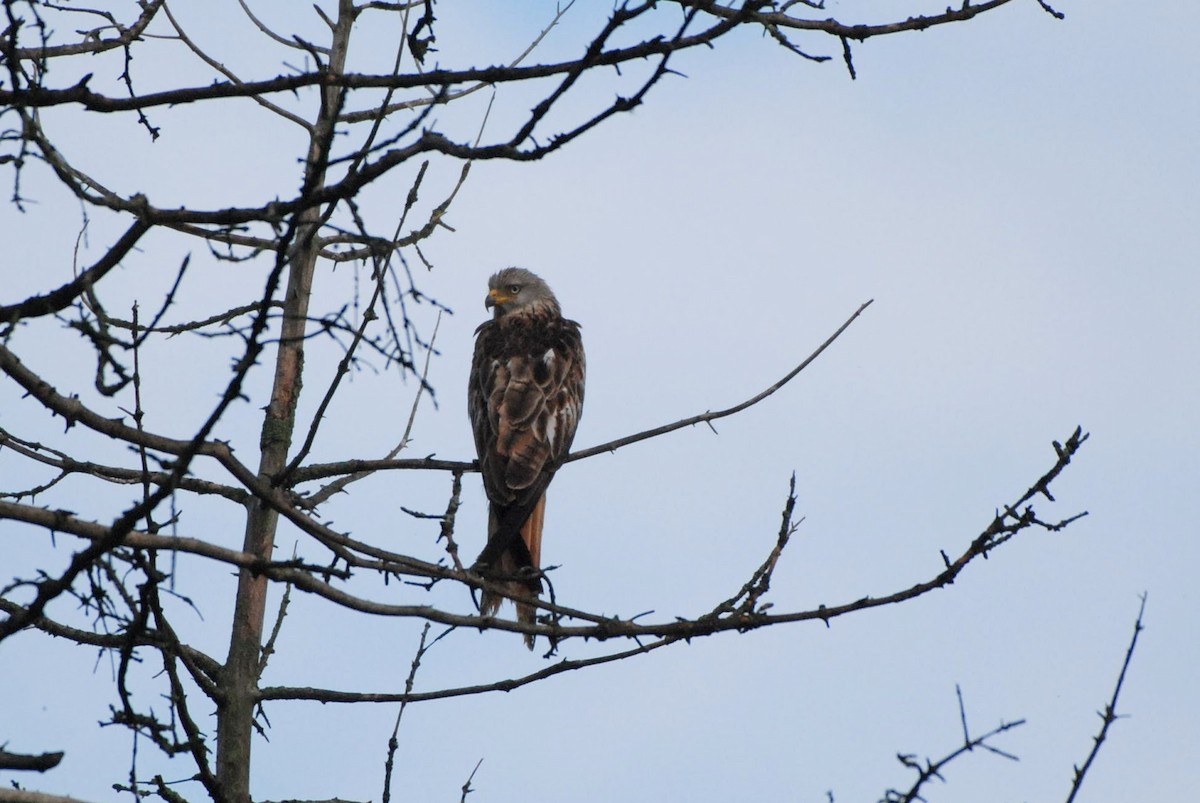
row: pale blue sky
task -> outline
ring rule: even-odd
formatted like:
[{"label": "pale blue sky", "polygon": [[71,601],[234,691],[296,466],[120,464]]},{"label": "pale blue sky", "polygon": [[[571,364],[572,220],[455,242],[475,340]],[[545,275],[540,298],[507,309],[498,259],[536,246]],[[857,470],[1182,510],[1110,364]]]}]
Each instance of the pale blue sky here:
[{"label": "pale blue sky", "polygon": [[[853,83],[838,60],[816,66],[748,34],[683,57],[643,106],[538,164],[476,163],[441,232],[424,250],[436,267],[420,286],[456,311],[442,322],[431,375],[440,406],[422,408],[412,454],[468,459],[472,447],[463,402],[467,363],[489,273],[515,263],[543,275],[584,330],[589,362],[588,401],[576,444],[582,447],[746,398],[787,372],[868,298],[876,302],[829,352],[777,396],[716,428],[695,428],[565,467],[551,488],[544,550],[564,605],[617,614],[697,615],[736,591],[770,548],[793,470],[804,522],[771,584],[776,611],[884,594],[930,577],[988,523],[995,507],[1016,497],[1054,461],[1050,444],[1080,424],[1093,436],[1038,510],[1048,519],[1091,512],[1063,534],[1025,533],[945,590],[913,603],[821,624],[715,638],[499,695],[420,704],[404,714],[397,783],[409,799],[452,800],[480,757],[473,801],[735,800],[866,801],[910,782],[895,753],[941,756],[959,744],[955,683],[962,685],[973,730],[1024,717],[1029,723],[997,742],[1021,762],[974,754],[952,766],[929,800],[1062,800],[1113,687],[1143,590],[1149,593],[1146,623],[1113,729],[1084,790],[1083,801],[1185,800],[1197,781],[1200,637],[1197,375],[1200,230],[1196,10],[1062,1],[1054,21],[1030,0],[965,24],[858,45]],[[127,760],[128,738],[90,726],[106,714],[109,666],[86,651],[21,636],[3,647],[0,704],[11,750],[66,749],[61,769],[22,780],[30,787],[104,801]],[[186,109],[161,115],[165,136],[151,148],[128,118],[106,120],[75,147],[109,150],[96,173],[156,198],[246,204],[295,191],[295,136],[266,137],[237,115],[215,126]],[[394,707],[269,706],[270,742],[256,742],[256,796],[377,799]],[[401,690],[419,628],[409,623],[352,616],[297,598],[265,683],[385,691]],[[411,523],[398,508],[442,509],[448,477],[386,474],[358,484],[321,513],[362,539],[435,557],[435,525]],[[398,439],[414,385],[362,372],[334,407],[315,459],[380,456]],[[25,217],[0,210],[0,228],[14,232],[3,300],[69,275],[73,206],[47,194]],[[147,401],[151,419],[178,435],[205,412],[227,363],[217,344],[188,344],[187,371],[170,348],[144,355],[160,395]],[[425,690],[527,673],[544,664],[514,637],[457,633],[427,655],[415,688]],[[446,64],[485,64],[517,49],[539,22],[512,17],[466,28],[446,6],[439,41]],[[181,574],[181,592],[196,598],[204,617],[178,615],[200,647],[223,658],[231,581],[223,572]],[[233,287],[261,285],[261,268],[216,265],[194,250],[190,308],[215,310]],[[128,262],[123,293],[144,298],[184,254],[165,237]],[[25,356],[64,388],[86,393],[91,377],[51,342]],[[240,544],[237,513],[195,503],[189,534]],[[468,554],[482,545],[484,501],[476,477],[468,480],[457,531]],[[379,225],[393,217],[408,188],[398,172],[367,192],[364,213]],[[608,7],[581,3],[545,44],[565,53]],[[256,439],[256,405],[242,405],[220,431],[248,451]],[[221,59],[278,65],[278,57],[210,34]],[[530,106],[522,94],[500,91],[488,130],[497,131]],[[55,434],[59,423],[27,420],[5,386],[3,425]],[[66,498],[55,502],[96,518],[117,512],[127,499]],[[323,388],[334,351],[315,342],[308,387]],[[351,269],[318,280],[324,307],[338,306]],[[442,125],[470,131],[487,97],[479,101]],[[430,202],[457,174],[442,162],[430,173]],[[837,42],[814,38],[810,50],[840,56]],[[442,593],[436,601],[465,611],[466,595]],[[362,578],[364,594],[390,598],[374,579]],[[567,657],[593,654],[595,645],[569,645]],[[594,99],[617,91],[597,78]],[[106,242],[97,219],[93,253]]]}]

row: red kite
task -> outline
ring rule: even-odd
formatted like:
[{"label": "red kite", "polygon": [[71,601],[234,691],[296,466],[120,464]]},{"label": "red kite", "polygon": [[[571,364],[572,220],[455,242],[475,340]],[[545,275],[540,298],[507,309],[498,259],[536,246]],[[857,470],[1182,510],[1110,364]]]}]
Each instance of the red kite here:
[{"label": "red kite", "polygon": [[[585,358],[578,324],[562,317],[560,305],[545,281],[522,268],[507,268],[490,277],[485,307],[493,310],[493,318],[478,327],[468,390],[468,408],[489,508],[488,541],[472,569],[502,584],[516,605],[518,622],[534,623],[536,607],[525,601],[538,596],[542,588],[539,576],[546,488],[569,451],[581,413],[584,394]],[[480,609],[485,616],[495,614],[503,600],[498,594],[484,591]],[[534,637],[526,633],[525,642],[532,650]]]}]

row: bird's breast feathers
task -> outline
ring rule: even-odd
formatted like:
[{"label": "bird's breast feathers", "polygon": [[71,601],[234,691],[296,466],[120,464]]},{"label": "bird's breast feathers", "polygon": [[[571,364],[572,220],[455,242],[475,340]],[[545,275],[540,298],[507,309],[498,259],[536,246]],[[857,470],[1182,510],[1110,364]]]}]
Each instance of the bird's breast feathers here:
[{"label": "bird's breast feathers", "polygon": [[532,484],[543,470],[553,471],[570,449],[582,407],[585,365],[577,323],[558,318],[534,326],[518,320],[488,322],[478,332],[470,398],[476,433],[484,460],[497,468],[508,490],[519,490]]}]

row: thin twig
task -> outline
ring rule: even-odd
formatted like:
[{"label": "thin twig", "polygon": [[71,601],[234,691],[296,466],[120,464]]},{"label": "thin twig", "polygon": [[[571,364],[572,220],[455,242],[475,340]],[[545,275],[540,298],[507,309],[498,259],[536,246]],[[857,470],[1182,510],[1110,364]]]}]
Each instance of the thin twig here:
[{"label": "thin twig", "polygon": [[465,803],[467,795],[473,791],[475,791],[471,785],[474,778],[484,759],[480,758],[475,765],[466,781],[464,783],[461,790],[462,792],[460,799],[460,803]]},{"label": "thin twig", "polygon": [[[258,676],[261,677],[266,668],[270,658],[275,653],[275,645],[285,619],[290,602],[290,597],[293,585],[288,582],[285,586],[274,623],[268,639],[262,648],[258,672]],[[293,549],[293,561],[297,560],[295,549]]]},{"label": "thin twig", "polygon": [[1093,739],[1093,745],[1082,767],[1074,766],[1074,774],[1070,790],[1065,803],[1073,803],[1087,773],[1090,769],[1102,745],[1106,739],[1109,728],[1119,716],[1116,712],[1116,706],[1140,633],[1144,629],[1143,620],[1147,594],[1143,593],[1133,632],[1111,699],[1102,711],[1098,713],[1102,721],[1101,729]]},{"label": "thin twig", "polygon": [[464,571],[464,567],[459,556],[459,548],[453,536],[457,512],[460,505],[462,486],[462,472],[454,472],[453,476],[451,493],[445,513],[441,516],[441,529],[438,540],[445,540],[446,544],[445,548],[455,567],[459,571]]},{"label": "thin twig", "polygon": [[653,429],[573,453],[566,458],[564,462],[582,459],[604,452],[610,452],[627,445],[700,423],[709,422],[738,413],[754,405],[773,394],[789,382],[816,359],[873,303],[873,299],[864,303],[831,335],[813,352],[798,365],[778,381],[760,393],[734,406],[713,412],[708,412]]},{"label": "thin twig", "polygon": [[[407,704],[407,700],[402,700],[397,715],[391,735],[388,742],[387,757],[385,763],[385,773],[382,797],[383,803],[390,803],[394,761],[398,746],[398,732]],[[421,659],[432,644],[426,645],[427,639],[431,625],[427,621],[422,630],[418,647],[412,660],[405,685],[405,695],[411,694]],[[441,639],[440,635],[433,643]]]},{"label": "thin twig", "polygon": [[[439,312],[427,352],[419,383],[415,393],[404,432],[399,442],[387,454],[381,462],[391,461],[404,449],[409,445],[413,428],[421,399],[428,391],[429,385],[427,379],[433,352],[433,344],[436,340],[442,316]],[[343,491],[347,486],[372,474],[373,470],[367,469],[349,473],[324,486],[314,493],[301,499],[301,504],[308,509],[314,509],[334,495]],[[299,483],[294,477],[304,473],[304,468],[297,467],[290,472],[293,484]]]}]

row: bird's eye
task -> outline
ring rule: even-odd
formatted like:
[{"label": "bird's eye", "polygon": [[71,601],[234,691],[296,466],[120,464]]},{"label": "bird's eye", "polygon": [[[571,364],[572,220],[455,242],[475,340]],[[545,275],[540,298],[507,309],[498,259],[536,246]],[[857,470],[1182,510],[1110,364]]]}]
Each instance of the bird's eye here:
[{"label": "bird's eye", "polygon": [[520,285],[511,285],[507,288],[510,295],[517,295],[522,289]]}]

